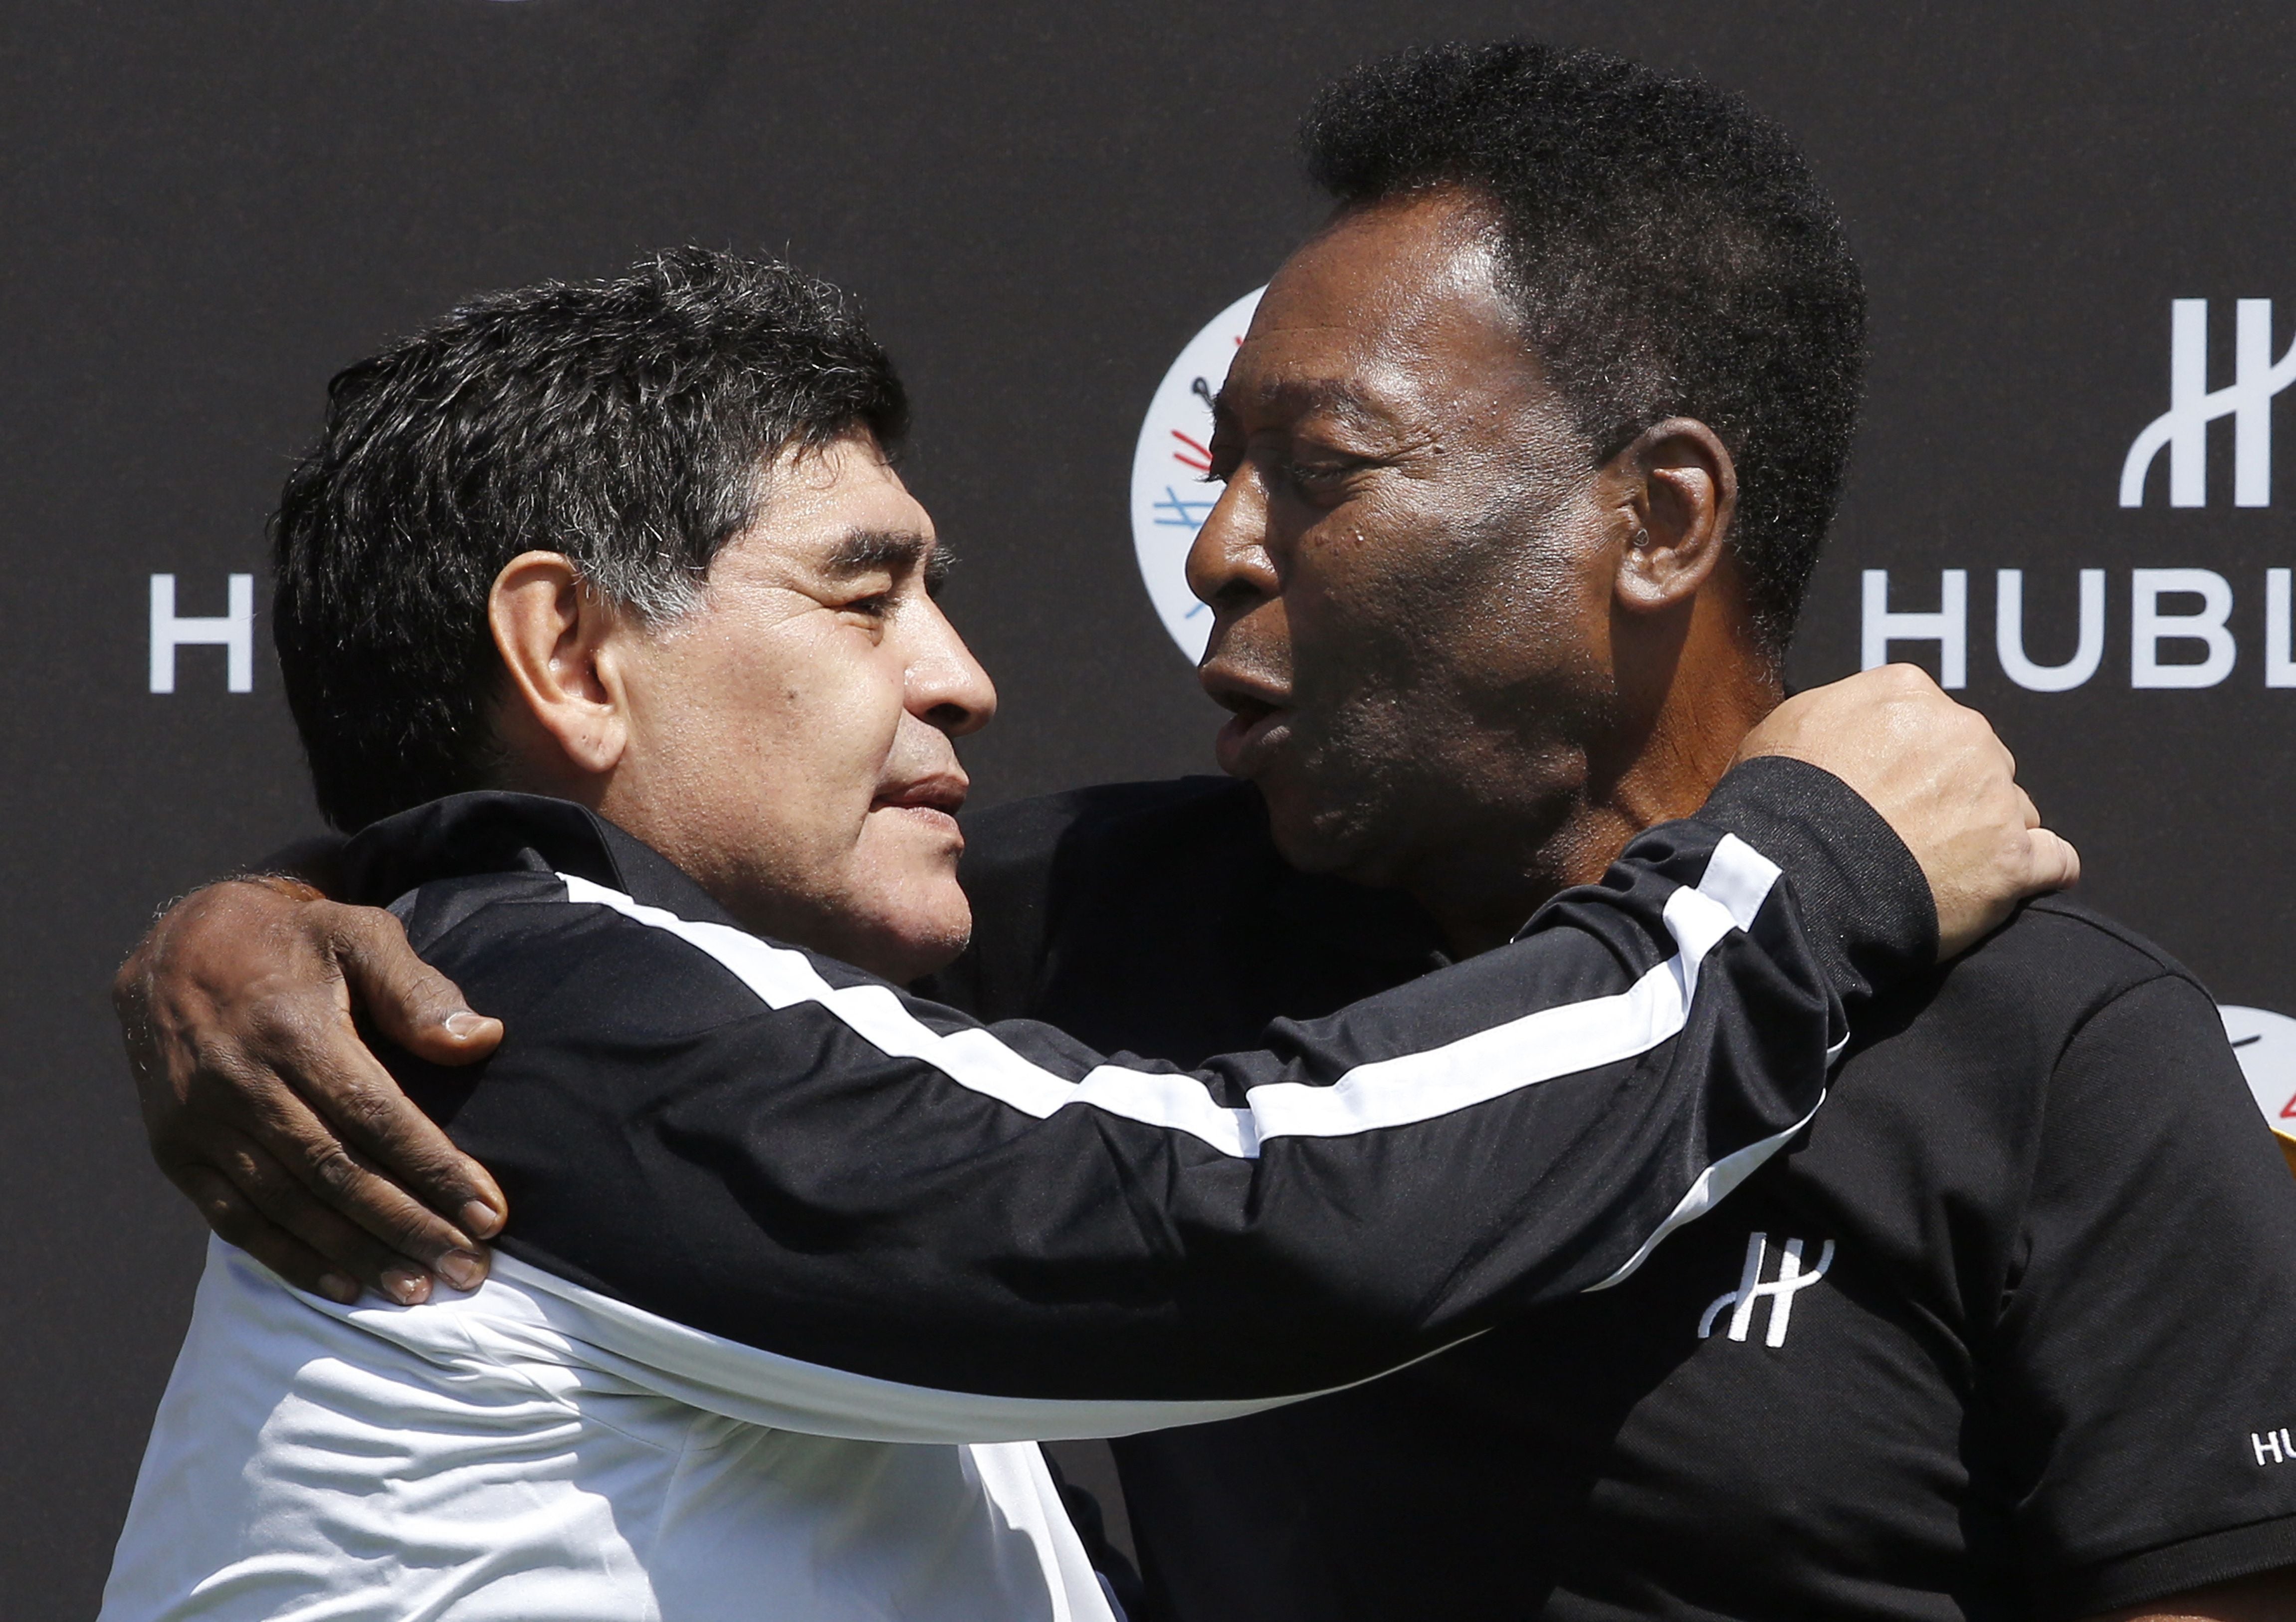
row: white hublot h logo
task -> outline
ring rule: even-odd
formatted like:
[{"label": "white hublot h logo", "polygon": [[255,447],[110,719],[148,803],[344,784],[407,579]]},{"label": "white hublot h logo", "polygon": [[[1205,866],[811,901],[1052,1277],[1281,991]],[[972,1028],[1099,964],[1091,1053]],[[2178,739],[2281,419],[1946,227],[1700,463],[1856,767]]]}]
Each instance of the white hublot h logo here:
[{"label": "white hublot h logo", "polygon": [[2273,300],[2251,299],[2236,300],[2234,380],[2228,387],[2208,389],[2208,299],[2179,299],[2172,300],[2169,409],[2139,434],[2125,458],[2118,498],[2122,508],[2143,506],[2146,475],[2164,445],[2169,451],[2169,505],[2195,509],[2205,505],[2207,424],[2226,414],[2234,417],[2234,506],[2262,508],[2271,504],[2272,400],[2296,380],[2296,340],[2276,364],[2271,355]]},{"label": "white hublot h logo", "polygon": [[172,572],[150,576],[149,691],[156,694],[176,692],[176,650],[184,646],[219,645],[226,649],[226,691],[238,694],[253,691],[253,577],[237,572],[227,576],[227,612],[221,617],[185,617],[176,614],[176,578]]},{"label": "white hublot h logo", "polygon": [[1835,1257],[1835,1241],[1824,1241],[1814,1270],[1803,1272],[1805,1241],[1798,1238],[1789,1240],[1783,1248],[1776,1279],[1762,1282],[1767,1250],[1767,1233],[1758,1232],[1750,1235],[1739,1288],[1719,1297],[1705,1310],[1698,1328],[1701,1339],[1711,1336],[1718,1315],[1726,1308],[1734,1308],[1726,1337],[1741,1343],[1747,1339],[1756,1302],[1767,1298],[1770,1304],[1765,1344],[1775,1348],[1785,1344],[1795,1295],[1824,1277]]}]

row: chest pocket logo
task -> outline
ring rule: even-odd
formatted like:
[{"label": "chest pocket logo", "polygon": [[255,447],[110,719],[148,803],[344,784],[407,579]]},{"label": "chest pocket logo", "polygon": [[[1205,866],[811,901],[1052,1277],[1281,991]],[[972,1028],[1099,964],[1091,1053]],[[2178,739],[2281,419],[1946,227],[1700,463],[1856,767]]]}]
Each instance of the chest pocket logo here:
[{"label": "chest pocket logo", "polygon": [[1758,1232],[1750,1235],[1739,1287],[1718,1297],[1705,1311],[1697,1328],[1700,1339],[1710,1338],[1724,1310],[1731,1309],[1726,1338],[1742,1343],[1748,1339],[1756,1304],[1766,1299],[1769,1305],[1765,1344],[1779,1348],[1786,1342],[1795,1295],[1824,1279],[1835,1258],[1836,1242],[1826,1239],[1813,1269],[1804,1271],[1806,1241],[1799,1237],[1788,1240],[1782,1248],[1775,1278],[1765,1281],[1769,1246],[1767,1233]]}]

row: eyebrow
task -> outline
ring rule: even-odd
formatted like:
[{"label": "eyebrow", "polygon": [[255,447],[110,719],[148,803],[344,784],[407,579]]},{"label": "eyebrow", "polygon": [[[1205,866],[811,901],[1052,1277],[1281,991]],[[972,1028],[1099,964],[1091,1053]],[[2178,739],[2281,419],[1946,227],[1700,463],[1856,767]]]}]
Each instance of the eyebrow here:
[{"label": "eyebrow", "polygon": [[[1337,379],[1288,380],[1273,378],[1250,391],[1252,405],[1289,407],[1294,415],[1324,411],[1359,427],[1384,425],[1389,419],[1373,398],[1351,383]],[[1223,383],[1214,401],[1215,414],[1234,417],[1242,403],[1242,393],[1232,379]]]},{"label": "eyebrow", "polygon": [[897,530],[857,529],[847,532],[832,545],[824,564],[830,572],[840,575],[857,574],[889,569],[902,570],[916,567],[932,547],[932,542],[919,532]]},{"label": "eyebrow", "polygon": [[832,548],[824,567],[831,576],[843,578],[889,569],[898,575],[922,568],[928,590],[939,589],[955,560],[948,547],[915,530],[857,529],[847,532]]}]

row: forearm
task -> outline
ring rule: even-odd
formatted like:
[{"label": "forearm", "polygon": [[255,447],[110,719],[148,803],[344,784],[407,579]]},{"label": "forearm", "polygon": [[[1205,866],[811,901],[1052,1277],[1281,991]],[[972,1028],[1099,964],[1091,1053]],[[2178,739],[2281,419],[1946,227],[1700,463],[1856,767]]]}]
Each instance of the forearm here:
[{"label": "forearm", "polygon": [[[472,1012],[458,990],[418,960],[385,913],[313,899],[302,886],[352,893],[325,847],[279,852],[269,865],[301,877],[210,886],[170,910],[120,977],[119,1004],[156,1156],[217,1230],[300,1285],[336,1295],[353,1289],[351,1276],[406,1302],[423,1298],[429,1267],[462,1281],[485,1266],[442,1213],[485,1237],[502,1221],[501,1192],[395,1089],[362,1043],[350,1014],[439,1065],[468,1065],[493,1052],[501,1027]],[[1852,822],[1886,820],[1909,844],[1938,910],[1922,909],[1948,956],[1999,922],[2016,898],[2072,881],[2078,859],[2045,828],[2013,781],[2013,763],[1978,716],[1953,704],[1916,673],[1898,666],[1790,698],[1743,741],[1742,761],[1783,756],[1824,767],[1858,791]],[[1765,827],[1734,829],[1795,872],[1814,918],[1874,882],[1874,871],[1809,844],[1790,814],[1777,850]],[[1846,1007],[1871,978],[1849,936],[1815,927],[1810,938]],[[1003,1007],[1023,1006],[1033,970],[1006,954]],[[371,1241],[384,1237],[416,1266],[411,1274]],[[1019,871],[1051,857],[1049,848],[1019,856]],[[164,937],[173,944],[163,964],[152,950]],[[365,897],[388,901],[405,885]]]},{"label": "forearm", "polygon": [[[808,1362],[937,1389],[1039,1397],[1193,1401],[1297,1394],[1378,1372],[1539,1301],[1613,1280],[1727,1179],[1784,1142],[1816,1105],[1845,1017],[1807,920],[1758,854],[1694,823],[1647,835],[1607,885],[1565,897],[1513,946],[1309,1025],[1275,1027],[1267,1048],[1216,1061],[1199,1074],[1101,1057],[1039,1026],[985,1027],[718,926],[683,925],[631,904],[629,922],[717,956],[755,1012],[664,1053],[630,1052],[637,1073],[606,1087],[633,1110],[608,1135],[675,1133],[676,1143],[640,1143],[627,1200],[600,1185],[626,1151],[602,1142],[594,1172],[554,1163],[531,1138],[532,1101],[493,1125],[480,1100],[455,1115],[463,1146],[495,1166],[523,1212],[512,1252],[683,1321]],[[643,938],[593,990],[528,969],[570,1003],[693,970],[683,956],[642,973]],[[586,1090],[582,1038],[560,1050],[503,1055],[539,1086]],[[1923,922],[1912,907],[1878,929],[1824,919],[1829,939],[1922,950]],[[451,963],[467,984],[482,985],[478,963]]]}]

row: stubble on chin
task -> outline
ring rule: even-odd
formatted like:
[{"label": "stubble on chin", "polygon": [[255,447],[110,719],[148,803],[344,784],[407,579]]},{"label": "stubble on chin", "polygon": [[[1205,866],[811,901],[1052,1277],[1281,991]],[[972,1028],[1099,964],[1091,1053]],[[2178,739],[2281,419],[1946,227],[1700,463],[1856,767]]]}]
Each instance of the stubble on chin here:
[{"label": "stubble on chin", "polygon": [[957,865],[964,843],[952,825],[946,830],[914,821],[899,810],[873,813],[831,929],[848,948],[837,954],[884,978],[905,983],[944,967],[964,951],[972,932],[971,907],[957,881]]},{"label": "stubble on chin", "polygon": [[1394,738],[1382,726],[1353,727],[1348,747],[1340,748],[1311,733],[1299,738],[1300,748],[1291,758],[1275,762],[1255,780],[1267,806],[1271,836],[1285,863],[1300,872],[1338,876],[1358,883],[1379,885],[1396,882],[1401,832],[1392,808],[1407,776]]}]

